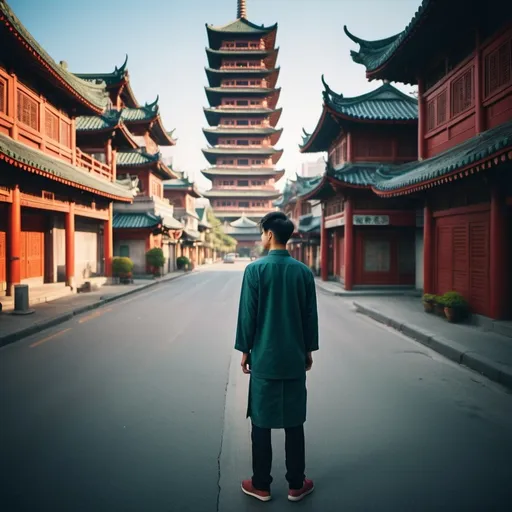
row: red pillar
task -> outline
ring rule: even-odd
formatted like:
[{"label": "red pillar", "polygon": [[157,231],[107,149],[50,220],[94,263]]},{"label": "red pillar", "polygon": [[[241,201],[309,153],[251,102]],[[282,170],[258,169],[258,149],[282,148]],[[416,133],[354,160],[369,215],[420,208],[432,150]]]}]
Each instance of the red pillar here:
[{"label": "red pillar", "polygon": [[493,319],[502,319],[506,317],[507,309],[507,286],[508,282],[507,249],[507,222],[505,198],[497,184],[493,184],[491,188],[490,232],[490,314]]},{"label": "red pillar", "polygon": [[72,201],[69,206],[69,212],[66,213],[65,220],[65,259],[66,285],[73,288],[74,284],[75,270],[75,205]]},{"label": "red pillar", "polygon": [[424,284],[423,282],[424,293],[434,293],[433,278],[433,230],[434,230],[432,212],[427,201],[424,208],[424,246],[423,253],[424,251],[423,266],[423,276]]},{"label": "red pillar", "polygon": [[324,208],[325,206],[325,202],[322,206],[321,229],[320,251],[321,251],[320,257],[321,277],[322,281],[328,281],[328,241],[327,230],[325,226],[325,212]]},{"label": "red pillar", "polygon": [[344,207],[344,219],[345,223],[344,228],[344,255],[345,275],[344,280],[345,290],[349,291],[353,289],[353,278],[354,270],[353,266],[354,262],[354,239],[353,216],[353,206],[351,198],[347,198]]},{"label": "red pillar", "polygon": [[105,277],[112,277],[112,270],[113,248],[113,207],[111,202],[109,208],[108,220],[105,222],[104,231],[104,248],[105,270]]},{"label": "red pillar", "polygon": [[20,191],[17,185],[12,192],[12,202],[9,206],[9,227],[7,235],[8,259],[8,278],[7,289],[8,295],[14,296],[14,285],[20,283],[21,279],[21,208]]}]

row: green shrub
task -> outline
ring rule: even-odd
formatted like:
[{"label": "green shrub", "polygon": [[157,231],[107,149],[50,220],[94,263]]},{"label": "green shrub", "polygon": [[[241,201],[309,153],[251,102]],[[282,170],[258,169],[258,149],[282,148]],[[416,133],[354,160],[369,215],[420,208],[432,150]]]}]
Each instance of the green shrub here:
[{"label": "green shrub", "polygon": [[155,272],[165,265],[165,257],[162,249],[156,247],[147,251],[146,256],[146,260],[148,265],[153,268]]},{"label": "green shrub", "polygon": [[449,308],[468,309],[469,305],[465,298],[459,293],[454,291],[449,291],[451,292],[447,292],[440,298],[443,306]]},{"label": "green shrub", "polygon": [[190,266],[190,261],[187,257],[183,256],[181,256],[177,258],[177,265],[178,269],[182,269],[186,268]]},{"label": "green shrub", "polygon": [[134,265],[131,259],[127,257],[114,257],[112,263],[112,272],[115,277],[119,277],[127,275],[131,273],[133,269]]},{"label": "green shrub", "polygon": [[424,294],[423,297],[423,302],[429,303],[433,304],[436,303],[437,296],[433,294]]}]

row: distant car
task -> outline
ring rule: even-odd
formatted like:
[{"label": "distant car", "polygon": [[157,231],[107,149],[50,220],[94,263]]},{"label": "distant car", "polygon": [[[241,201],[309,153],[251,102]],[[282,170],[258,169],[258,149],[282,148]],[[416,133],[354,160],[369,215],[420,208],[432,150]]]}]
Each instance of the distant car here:
[{"label": "distant car", "polygon": [[224,263],[235,263],[236,255],[232,253],[228,254],[224,257]]}]

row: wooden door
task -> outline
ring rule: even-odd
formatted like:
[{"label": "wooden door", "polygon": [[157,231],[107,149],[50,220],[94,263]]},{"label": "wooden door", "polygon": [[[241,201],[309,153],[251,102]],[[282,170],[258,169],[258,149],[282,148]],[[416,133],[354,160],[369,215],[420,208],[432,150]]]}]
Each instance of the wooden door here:
[{"label": "wooden door", "polygon": [[490,314],[489,307],[490,292],[489,283],[490,248],[489,233],[489,212],[442,217],[436,220],[435,290],[437,294],[442,294],[448,291],[454,290],[462,294],[469,302],[474,312],[486,315]]},{"label": "wooden door", "polygon": [[26,279],[44,277],[44,232],[21,231],[21,278],[22,280]]}]

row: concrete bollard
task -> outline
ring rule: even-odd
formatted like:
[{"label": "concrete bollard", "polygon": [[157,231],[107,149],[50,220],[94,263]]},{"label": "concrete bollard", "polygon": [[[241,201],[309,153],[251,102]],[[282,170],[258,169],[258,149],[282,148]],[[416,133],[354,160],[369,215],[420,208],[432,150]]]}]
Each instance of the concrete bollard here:
[{"label": "concrete bollard", "polygon": [[14,286],[14,302],[15,308],[12,314],[19,315],[26,315],[34,313],[35,311],[34,309],[30,309],[29,304],[29,285],[19,284]]}]

